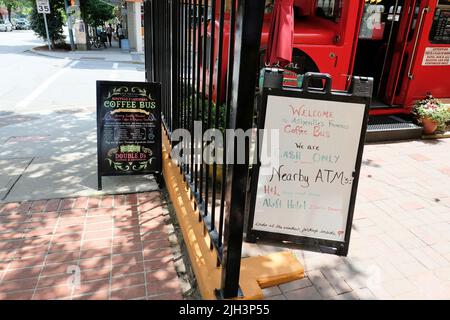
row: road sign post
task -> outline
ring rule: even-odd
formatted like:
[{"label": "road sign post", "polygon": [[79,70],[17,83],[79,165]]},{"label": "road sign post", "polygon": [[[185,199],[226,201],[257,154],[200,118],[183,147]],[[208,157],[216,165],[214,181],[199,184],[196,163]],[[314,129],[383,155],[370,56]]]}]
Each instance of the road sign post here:
[{"label": "road sign post", "polygon": [[47,39],[49,50],[51,50],[51,46],[49,34],[47,21],[46,16],[46,14],[50,13],[50,9],[49,0],[36,0],[37,10],[38,13],[42,13],[44,18],[44,22],[45,26]]},{"label": "road sign post", "polygon": [[48,26],[47,22],[46,15],[47,14],[43,13],[44,20],[46,32],[48,45],[49,50],[51,50],[50,38],[49,35]]}]

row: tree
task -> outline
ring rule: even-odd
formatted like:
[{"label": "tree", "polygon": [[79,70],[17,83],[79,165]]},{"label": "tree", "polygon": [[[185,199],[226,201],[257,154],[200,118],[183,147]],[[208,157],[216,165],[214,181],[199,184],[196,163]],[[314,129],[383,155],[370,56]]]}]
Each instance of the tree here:
[{"label": "tree", "polygon": [[8,20],[11,21],[11,17],[12,11],[17,9],[22,8],[28,7],[31,5],[30,4],[29,0],[0,0],[0,4],[2,4],[6,7],[8,14]]},{"label": "tree", "polygon": [[[64,4],[64,0],[49,0],[50,8],[50,14],[46,15],[47,20],[49,35],[52,47],[54,47],[56,43],[63,41],[66,38],[63,34],[63,28],[64,20],[63,16],[65,8]],[[37,9],[34,5],[31,14],[31,27],[38,37],[43,39],[47,39],[43,14],[38,14]]]},{"label": "tree", "polygon": [[114,17],[114,7],[101,1],[97,0],[80,0],[80,10],[83,21],[94,28],[103,25],[107,21]]},{"label": "tree", "polygon": [[[107,21],[114,18],[114,7],[102,1],[96,0],[80,0],[80,13],[81,17],[85,24],[94,28],[95,32],[97,27],[103,25]],[[86,31],[86,38],[89,39],[89,29],[87,26]],[[87,42],[89,49],[89,40]]]}]

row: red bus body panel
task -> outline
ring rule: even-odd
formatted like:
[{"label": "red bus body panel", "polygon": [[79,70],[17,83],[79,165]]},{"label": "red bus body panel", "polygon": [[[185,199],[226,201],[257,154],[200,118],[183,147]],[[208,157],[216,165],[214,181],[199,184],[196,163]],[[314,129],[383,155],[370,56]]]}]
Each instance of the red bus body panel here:
[{"label": "red bus body panel", "polygon": [[[399,34],[395,43],[395,50],[390,63],[389,74],[384,95],[384,102],[394,107],[370,110],[370,114],[374,115],[383,114],[408,113],[415,100],[423,98],[429,91],[437,98],[450,98],[450,65],[424,65],[423,61],[427,48],[449,48],[450,45],[431,44],[428,38],[437,1],[422,1],[420,9],[428,8],[428,12],[424,15],[423,22],[420,28],[414,28],[412,41],[405,41],[413,19],[409,16],[402,18]],[[332,77],[332,89],[337,90],[346,90],[349,86],[353,71],[361,21],[364,9],[365,0],[351,1],[344,1],[339,21],[335,22],[309,13],[299,19],[295,19],[294,30],[294,48],[302,51],[314,61],[320,72],[329,73]],[[221,73],[221,88],[225,87],[227,76],[229,25],[229,17],[227,13],[225,17]],[[263,23],[261,39],[261,50],[266,50],[268,39],[268,33],[271,14],[265,14]],[[212,96],[213,100],[217,102],[216,91],[218,60],[218,40],[214,45],[214,74]],[[215,35],[218,39],[219,30],[218,13],[215,22]],[[411,66],[412,77],[408,77],[408,72],[402,67],[405,63]],[[206,96],[208,95],[209,69],[206,74]],[[222,89],[219,99],[222,103],[225,99],[225,90]],[[413,7],[416,0],[405,0],[405,5],[411,4]],[[211,37],[211,25],[208,25],[208,36]],[[417,44],[414,50],[415,38],[417,38]]]},{"label": "red bus body panel", "polygon": [[[423,14],[422,24],[415,28],[412,40],[408,44],[406,50],[408,57],[405,70],[400,76],[397,93],[393,96],[393,104],[403,105],[405,109],[409,110],[414,102],[425,97],[428,92],[431,92],[434,97],[439,98],[446,98],[450,97],[450,63],[435,63],[425,59],[430,57],[430,51],[436,52],[431,55],[438,55],[439,50],[450,51],[450,44],[439,44],[430,42],[429,36],[433,22],[434,13],[436,8],[436,1],[423,1],[418,18],[418,25],[420,22],[420,16]],[[414,45],[417,38],[417,46]]]}]

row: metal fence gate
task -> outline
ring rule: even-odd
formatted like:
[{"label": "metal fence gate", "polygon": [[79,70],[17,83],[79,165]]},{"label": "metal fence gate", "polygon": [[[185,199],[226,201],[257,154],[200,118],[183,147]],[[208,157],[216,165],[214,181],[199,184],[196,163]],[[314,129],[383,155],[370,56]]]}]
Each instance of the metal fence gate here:
[{"label": "metal fence gate", "polygon": [[[172,146],[178,145],[182,147],[181,159],[178,163],[180,171],[189,186],[200,212],[200,218],[211,237],[211,249],[216,248],[219,254],[218,264],[222,266],[221,286],[217,296],[231,298],[239,295],[239,279],[246,194],[249,168],[248,162],[249,140],[245,144],[245,164],[227,164],[227,154],[236,155],[237,144],[227,145],[226,140],[214,150],[222,150],[222,155],[214,154],[224,159],[221,163],[208,163],[202,158],[206,145],[201,138],[207,129],[216,129],[223,134],[226,129],[248,129],[252,127],[256,79],[259,63],[259,49],[264,7],[264,0],[146,0],[144,5],[146,81],[162,83],[162,117],[164,125],[172,141]],[[176,129],[187,129],[191,134],[191,138],[174,141]],[[202,128],[200,138],[192,132],[200,123]]]}]

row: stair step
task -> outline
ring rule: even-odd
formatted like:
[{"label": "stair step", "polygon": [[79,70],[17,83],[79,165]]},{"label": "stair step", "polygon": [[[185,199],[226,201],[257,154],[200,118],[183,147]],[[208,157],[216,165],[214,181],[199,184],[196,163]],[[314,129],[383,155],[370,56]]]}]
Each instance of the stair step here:
[{"label": "stair step", "polygon": [[369,120],[366,137],[366,142],[373,142],[392,141],[399,140],[420,139],[422,134],[422,127],[418,126],[410,121],[401,118],[397,116],[371,116]]}]

